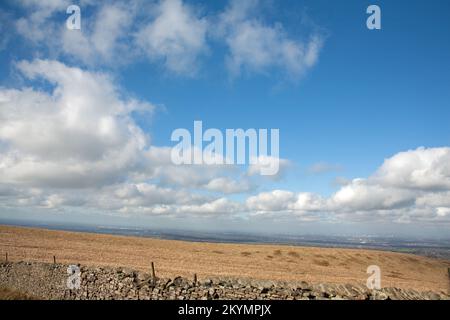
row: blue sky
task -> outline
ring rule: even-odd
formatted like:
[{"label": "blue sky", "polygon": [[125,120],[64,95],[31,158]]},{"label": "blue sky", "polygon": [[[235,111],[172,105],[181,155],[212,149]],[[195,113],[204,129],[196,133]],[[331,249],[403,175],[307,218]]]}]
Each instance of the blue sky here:
[{"label": "blue sky", "polygon": [[[43,212],[36,218],[98,223],[106,216],[125,224],[131,222],[162,226],[182,226],[227,224],[232,229],[242,221],[254,221],[247,226],[261,230],[279,220],[279,231],[316,230],[320,232],[340,232],[350,224],[352,232],[381,232],[394,222],[391,232],[402,230],[409,234],[419,234],[424,226],[429,234],[448,235],[450,211],[449,125],[450,113],[450,26],[448,1],[213,1],[134,1],[125,7],[119,0],[110,4],[81,1],[82,30],[64,30],[68,1],[7,1],[0,6],[2,38],[0,56],[1,108],[20,113],[28,96],[25,87],[48,94],[58,107],[67,108],[64,90],[72,84],[63,79],[51,80],[53,71],[69,68],[83,70],[87,78],[100,73],[112,78],[103,87],[116,87],[118,104],[134,99],[151,106],[149,114],[134,111],[126,116],[148,137],[149,143],[137,152],[148,153],[149,148],[171,147],[170,135],[177,127],[192,130],[194,120],[202,120],[205,128],[280,128],[280,156],[290,164],[276,180],[247,176],[244,168],[232,176],[218,169],[194,181],[176,181],[171,168],[148,163],[136,174],[135,163],[116,169],[117,177],[106,183],[103,178],[80,186],[47,183],[48,167],[37,177],[9,174],[23,171],[24,159],[33,158],[36,173],[40,164],[69,165],[74,154],[64,150],[58,159],[46,159],[41,152],[71,142],[73,132],[64,127],[52,130],[52,124],[36,131],[53,137],[57,131],[65,141],[40,141],[38,151],[21,141],[33,138],[32,131],[16,131],[12,123],[32,123],[25,117],[18,119],[4,112],[0,119],[5,129],[0,138],[4,174],[0,181],[4,190],[19,190],[20,195],[4,196],[1,217],[26,219],[30,212]],[[97,193],[114,203],[118,192],[111,189],[138,187],[140,200],[122,197],[123,203],[112,208],[89,200],[87,195]],[[368,30],[366,9],[371,3],[381,7],[382,30]],[[297,54],[292,62],[283,47],[288,44],[304,50],[315,43],[314,61],[308,65],[305,54]],[[251,185],[237,192],[223,192],[218,188],[204,187],[212,180],[224,177],[234,186]],[[159,190],[186,193],[187,202],[175,203],[164,200]],[[101,12],[109,6],[117,9],[103,25],[96,26]],[[238,43],[237,36],[247,30],[255,35],[253,41]],[[83,174],[97,167],[85,159],[83,145],[76,151],[86,162]],[[266,60],[256,64],[260,46],[267,50]],[[157,25],[166,16],[175,17],[176,23]],[[144,200],[155,196],[146,193],[149,188],[156,191],[155,202]],[[39,189],[39,195],[25,201],[30,192]],[[35,118],[43,117],[46,111],[33,110]],[[11,89],[20,90],[20,95],[6,94]],[[195,176],[189,172],[191,167],[178,175]],[[137,138],[127,133],[120,140]],[[85,121],[96,121],[95,112]],[[68,182],[80,178],[69,174]],[[77,95],[85,93],[81,83]],[[18,163],[11,164],[13,153]],[[200,200],[195,195],[207,197]]]}]

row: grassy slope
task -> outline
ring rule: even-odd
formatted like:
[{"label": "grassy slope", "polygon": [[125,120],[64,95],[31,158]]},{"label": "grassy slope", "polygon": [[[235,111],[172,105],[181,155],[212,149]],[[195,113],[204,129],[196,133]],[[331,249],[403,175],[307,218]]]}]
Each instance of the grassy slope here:
[{"label": "grassy slope", "polygon": [[149,272],[150,262],[155,262],[157,275],[171,277],[179,275],[189,277],[196,273],[201,278],[219,276],[239,277],[270,280],[305,281],[316,283],[356,283],[365,284],[367,277],[366,272],[368,265],[379,265],[382,273],[382,287],[411,288],[421,290],[448,291],[449,279],[447,271],[450,262],[408,254],[371,250],[324,248],[318,248],[276,245],[197,243],[191,242],[69,232],[17,227],[0,226],[0,257],[4,257],[4,253],[8,252],[10,261],[43,261],[52,262],[54,254],[60,263],[77,263],[93,266],[122,266]]}]

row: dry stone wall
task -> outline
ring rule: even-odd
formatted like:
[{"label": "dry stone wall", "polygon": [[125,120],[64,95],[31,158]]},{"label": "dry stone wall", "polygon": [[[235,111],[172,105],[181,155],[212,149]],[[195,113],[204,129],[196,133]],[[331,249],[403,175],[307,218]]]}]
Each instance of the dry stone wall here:
[{"label": "dry stone wall", "polygon": [[310,284],[303,282],[294,283],[267,281],[260,281],[237,279],[201,279],[194,283],[194,279],[188,279],[179,277],[172,279],[154,279],[148,274],[123,268],[90,267],[80,266],[80,288],[71,290],[67,287],[68,272],[68,265],[30,262],[9,262],[0,264],[0,286],[19,291],[42,299],[74,299],[78,300],[91,299],[113,300],[134,299],[148,300],[159,299],[195,300],[220,299],[231,300],[248,299],[275,300],[279,299],[296,300],[338,299],[380,300],[391,299],[395,300],[416,299],[438,300],[442,299],[449,300],[450,296],[443,292],[422,292],[392,288],[384,288],[380,290],[368,290],[365,286],[352,285]]}]

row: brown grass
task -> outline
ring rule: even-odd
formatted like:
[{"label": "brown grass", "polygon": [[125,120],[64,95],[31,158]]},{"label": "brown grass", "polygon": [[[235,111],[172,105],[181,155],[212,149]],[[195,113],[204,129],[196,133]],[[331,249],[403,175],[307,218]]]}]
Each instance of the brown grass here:
[{"label": "brown grass", "polygon": [[288,255],[295,258],[300,258],[300,256],[298,252],[294,251],[290,251],[289,250]]},{"label": "brown grass", "polygon": [[39,298],[35,297],[13,290],[6,288],[0,288],[0,300],[39,300]]},{"label": "brown grass", "polygon": [[315,259],[314,258],[313,263],[319,266],[326,267],[330,266],[330,263],[328,261],[324,260],[319,260]]},{"label": "brown grass", "polygon": [[408,254],[371,250],[303,247],[272,245],[202,243],[107,235],[0,226],[0,259],[8,251],[10,261],[43,261],[52,262],[55,254],[58,263],[78,263],[91,266],[123,266],[149,272],[151,261],[155,263],[157,275],[167,277],[181,276],[192,277],[195,272],[201,278],[219,276],[225,276],[272,280],[294,280],[311,282],[340,283],[356,283],[365,284],[367,277],[366,271],[368,266],[374,264],[380,266],[382,274],[382,286],[390,287],[411,288],[419,290],[447,291],[449,281],[447,272],[450,262]]}]

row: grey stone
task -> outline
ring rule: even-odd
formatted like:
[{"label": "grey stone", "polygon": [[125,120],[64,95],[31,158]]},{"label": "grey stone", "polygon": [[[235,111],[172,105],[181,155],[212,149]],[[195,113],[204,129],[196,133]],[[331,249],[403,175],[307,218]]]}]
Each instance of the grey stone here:
[{"label": "grey stone", "polygon": [[0,263],[0,286],[15,289],[34,296],[49,299],[68,299],[72,300],[89,299],[109,300],[114,299],[140,299],[144,300],[157,299],[165,300],[170,299],[188,300],[197,299],[259,299],[276,300],[280,299],[293,300],[326,299],[337,300],[356,299],[360,300],[367,299],[427,299],[431,300],[450,299],[449,295],[443,292],[420,292],[413,290],[403,290],[396,288],[384,288],[380,290],[369,290],[362,285],[341,285],[321,284],[311,285],[305,282],[250,281],[242,279],[207,279],[194,286],[191,280],[180,277],[172,279],[157,279],[156,283],[146,281],[152,277],[147,274],[124,268],[93,268],[82,266],[82,287],[78,290],[67,290],[66,285],[67,275],[66,271],[68,266],[60,264],[30,263]]}]

